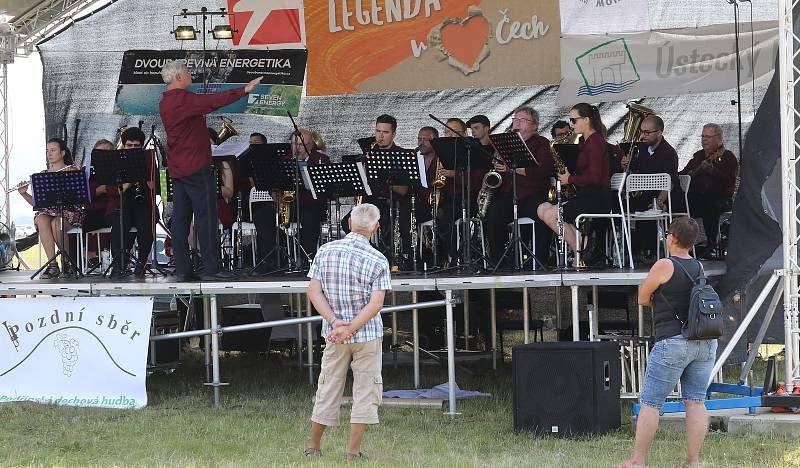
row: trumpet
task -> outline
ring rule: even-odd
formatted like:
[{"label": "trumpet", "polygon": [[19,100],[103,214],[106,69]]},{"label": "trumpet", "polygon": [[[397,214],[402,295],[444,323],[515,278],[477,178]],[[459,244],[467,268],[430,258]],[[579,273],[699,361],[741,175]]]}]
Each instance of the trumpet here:
[{"label": "trumpet", "polygon": [[[7,194],[17,191],[22,188],[30,185],[31,184],[30,180],[26,181],[22,181],[13,187],[7,190]],[[79,170],[79,167],[74,164],[71,164],[53,172],[61,172],[71,170]]]}]

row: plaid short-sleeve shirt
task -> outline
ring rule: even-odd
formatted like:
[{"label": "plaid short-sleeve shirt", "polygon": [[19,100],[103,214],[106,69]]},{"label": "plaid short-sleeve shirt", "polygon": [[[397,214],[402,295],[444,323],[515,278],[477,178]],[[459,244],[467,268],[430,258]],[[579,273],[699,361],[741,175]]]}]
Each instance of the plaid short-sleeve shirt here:
[{"label": "plaid short-sleeve shirt", "polygon": [[[309,270],[308,277],[321,282],[324,295],[338,319],[352,322],[361,309],[369,302],[372,291],[379,290],[391,290],[390,268],[386,257],[371,246],[367,238],[352,231],[343,239],[327,243],[320,247]],[[344,343],[361,343],[371,341],[383,336],[383,325],[380,313],[364,325],[354,336]],[[322,328],[322,336],[327,335],[332,327],[325,321]]]}]

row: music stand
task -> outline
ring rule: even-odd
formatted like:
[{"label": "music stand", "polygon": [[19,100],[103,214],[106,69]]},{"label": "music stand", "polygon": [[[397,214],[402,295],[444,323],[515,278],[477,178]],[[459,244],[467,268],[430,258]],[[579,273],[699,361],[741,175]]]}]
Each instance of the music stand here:
[{"label": "music stand", "polygon": [[[391,256],[394,265],[399,267],[397,254],[393,249],[397,242],[394,231],[394,200],[392,186],[406,186],[415,188],[421,185],[421,175],[417,157],[415,150],[398,148],[391,149],[373,148],[369,150],[366,166],[367,177],[371,185],[388,188],[390,207],[389,211],[391,240],[392,245]],[[416,261],[415,249],[412,245],[412,261]],[[416,229],[416,225],[411,228]]]},{"label": "music stand", "polygon": [[[96,182],[101,185],[112,185],[117,186],[120,198],[120,213],[119,222],[121,258],[120,259],[120,266],[125,265],[125,258],[127,254],[125,246],[125,236],[123,219],[124,215],[124,199],[123,184],[130,183],[147,182],[150,178],[148,171],[149,166],[144,149],[133,149],[109,150],[96,149],[92,150],[92,165],[94,169]],[[114,261],[104,273],[104,276],[113,265]]]},{"label": "music stand", "polygon": [[490,141],[497,153],[497,157],[508,167],[511,173],[512,185],[513,224],[512,235],[512,241],[506,248],[491,273],[496,272],[503,260],[514,246],[514,270],[518,271],[522,269],[521,254],[521,249],[525,250],[539,267],[545,269],[544,265],[536,256],[532,250],[522,243],[519,231],[516,169],[540,165],[518,132],[489,135]]},{"label": "music stand", "polygon": [[369,186],[366,171],[362,162],[353,163],[336,163],[303,167],[302,176],[314,199],[359,196],[371,196],[372,192]]},{"label": "music stand", "polygon": [[[491,155],[486,152],[478,140],[471,137],[461,136],[459,137],[439,137],[430,141],[444,169],[458,171],[461,176],[461,192],[462,206],[461,221],[464,225],[465,232],[464,243],[458,248],[462,251],[456,254],[456,259],[463,260],[460,268],[468,268],[483,261],[488,263],[488,259],[481,253],[480,257],[472,259],[472,231],[471,194],[471,174],[473,170],[492,169]],[[479,152],[472,154],[475,148],[479,148]],[[436,221],[434,221],[434,234],[436,231]],[[440,271],[447,271],[453,268],[448,268]]]},{"label": "music stand", "polygon": [[77,208],[91,202],[87,173],[84,167],[79,170],[73,171],[47,172],[36,173],[31,175],[31,183],[33,203],[33,209],[38,210],[54,209],[60,212],[61,240],[61,249],[29,278],[33,279],[57,259],[60,254],[63,258],[65,265],[69,264],[76,270],[79,276],[83,276],[81,269],[76,267],[76,263],[70,256],[65,247],[66,234],[64,228],[64,214],[67,208]]}]

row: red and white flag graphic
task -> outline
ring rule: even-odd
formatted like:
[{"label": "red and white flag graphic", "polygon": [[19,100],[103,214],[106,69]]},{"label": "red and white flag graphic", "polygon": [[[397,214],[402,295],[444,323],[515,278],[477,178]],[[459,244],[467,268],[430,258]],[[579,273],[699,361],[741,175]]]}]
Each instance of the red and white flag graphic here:
[{"label": "red and white flag graphic", "polygon": [[239,31],[234,34],[233,45],[239,47],[254,47],[274,45],[290,45],[301,46],[305,45],[305,28],[303,14],[303,4],[301,0],[227,0],[229,11],[234,14],[235,29]]}]

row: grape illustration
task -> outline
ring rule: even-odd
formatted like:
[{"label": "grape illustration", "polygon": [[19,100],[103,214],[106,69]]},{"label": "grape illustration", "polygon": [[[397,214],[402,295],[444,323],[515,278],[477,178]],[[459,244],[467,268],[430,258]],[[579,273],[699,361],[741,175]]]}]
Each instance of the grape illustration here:
[{"label": "grape illustration", "polygon": [[78,354],[79,342],[74,338],[69,337],[64,334],[57,334],[55,337],[54,346],[59,352],[61,356],[64,376],[70,377],[78,360]]}]

